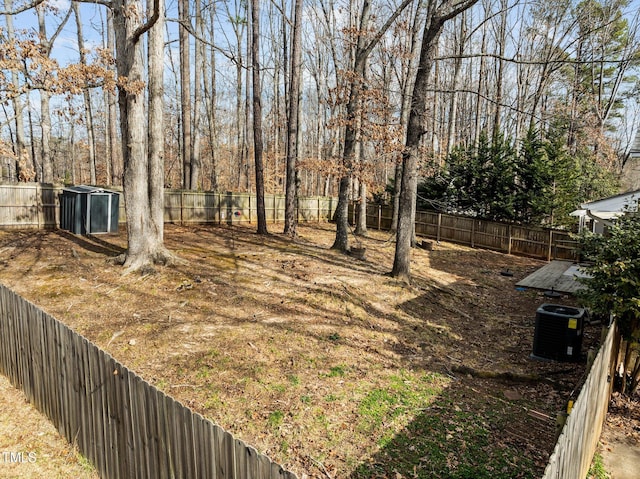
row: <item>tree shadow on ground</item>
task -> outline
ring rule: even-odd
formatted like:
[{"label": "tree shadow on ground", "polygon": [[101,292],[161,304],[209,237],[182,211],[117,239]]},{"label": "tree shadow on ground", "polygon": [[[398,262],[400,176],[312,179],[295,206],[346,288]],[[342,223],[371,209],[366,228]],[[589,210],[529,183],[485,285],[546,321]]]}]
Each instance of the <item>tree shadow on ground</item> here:
[{"label": "tree shadow on ground", "polygon": [[350,479],[394,478],[459,479],[531,479],[541,476],[554,441],[554,430],[553,421],[540,421],[530,416],[523,410],[522,401],[509,401],[504,398],[501,390],[513,386],[475,378],[462,377],[451,379],[450,385],[430,403],[424,405],[410,423],[392,438],[383,437],[378,440],[379,450],[365,462],[359,465],[351,475]]},{"label": "tree shadow on ground", "polygon": [[58,229],[54,232],[59,236],[68,240],[74,243],[81,248],[85,250],[104,255],[109,257],[118,255],[124,253],[126,249],[114,243],[109,242],[95,235],[88,235],[84,236],[76,235],[64,230]]},{"label": "tree shadow on ground", "polygon": [[[529,270],[526,261],[498,254],[487,263],[480,263],[481,256],[474,250],[448,250],[431,252],[429,259],[431,267],[443,272],[443,276],[415,278],[412,287],[419,294],[397,307],[411,318],[400,325],[394,352],[401,354],[411,367],[435,371],[450,382],[437,396],[414,410],[414,418],[400,431],[391,437],[377,438],[378,451],[355,469],[350,479],[381,478],[512,479],[541,477],[556,440],[555,419],[573,393],[579,390],[585,367],[583,363],[540,362],[531,359],[536,307],[545,300],[532,291],[524,292],[515,290],[514,283]],[[598,327],[586,331],[584,349],[598,342]],[[463,267],[473,263],[475,275],[471,277]],[[507,267],[516,272],[515,277],[500,275]],[[381,406],[402,409],[402,401]]]}]

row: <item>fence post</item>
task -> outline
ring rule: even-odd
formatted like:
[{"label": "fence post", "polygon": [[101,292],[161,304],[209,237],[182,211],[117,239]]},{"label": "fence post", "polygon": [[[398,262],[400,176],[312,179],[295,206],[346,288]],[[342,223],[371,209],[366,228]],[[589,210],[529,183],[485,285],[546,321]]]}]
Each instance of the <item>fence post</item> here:
[{"label": "fence post", "polygon": [[381,230],[381,221],[382,209],[382,205],[379,204],[378,206],[378,210],[377,227],[378,230]]},{"label": "fence post", "polygon": [[182,188],[180,191],[180,222],[181,226],[184,225],[184,191]]},{"label": "fence post", "polygon": [[552,253],[553,237],[553,230],[551,229],[548,231],[550,232],[549,237],[549,242],[547,256],[547,261],[551,261],[552,257]]},{"label": "fence post", "polygon": [[438,213],[437,220],[437,228],[436,239],[439,243],[440,240],[441,230],[441,224],[442,214],[440,213]]},{"label": "fence post", "polygon": [[509,224],[508,227],[507,233],[508,237],[508,241],[507,254],[511,255],[512,243],[512,225]]},{"label": "fence post", "polygon": [[321,220],[321,208],[320,203],[321,205],[320,197],[317,197],[317,218],[318,224]]},{"label": "fence post", "polygon": [[472,219],[472,223],[471,238],[471,247],[474,248],[475,246],[475,219]]},{"label": "fence post", "polygon": [[36,209],[37,223],[38,229],[41,229],[42,225],[45,221],[41,221],[41,217],[44,217],[43,206],[42,197],[41,199],[42,193],[42,186],[39,182],[35,184],[36,196]]}]

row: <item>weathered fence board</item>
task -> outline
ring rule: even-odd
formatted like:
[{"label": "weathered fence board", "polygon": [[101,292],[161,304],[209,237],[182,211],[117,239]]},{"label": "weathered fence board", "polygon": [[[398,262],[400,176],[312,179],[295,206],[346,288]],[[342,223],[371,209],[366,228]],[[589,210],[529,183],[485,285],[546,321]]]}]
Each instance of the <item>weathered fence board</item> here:
[{"label": "weathered fence board", "polygon": [[134,478],[187,479],[213,478],[218,479],[293,479],[297,477],[227,432],[155,388],[86,339],[0,284],[0,373],[8,377],[13,385],[23,390],[30,402],[47,415],[63,436],[77,447],[92,462],[103,479],[130,479]]},{"label": "weathered fence board", "polygon": [[616,327],[611,327],[598,353],[587,378],[570,413],[545,470],[543,479],[582,479],[586,477],[599,440],[607,410],[611,391],[611,384],[608,379],[611,370],[617,335]]},{"label": "weathered fence board", "polygon": [[[567,231],[517,225],[513,225],[427,211],[417,211],[416,216],[415,229],[416,235],[440,241],[445,241],[517,255],[549,260],[556,259],[576,259],[575,242]],[[367,227],[382,230],[391,230],[391,208],[387,206],[375,205],[367,205]],[[355,223],[359,214],[358,209],[351,203],[349,218]]]}]

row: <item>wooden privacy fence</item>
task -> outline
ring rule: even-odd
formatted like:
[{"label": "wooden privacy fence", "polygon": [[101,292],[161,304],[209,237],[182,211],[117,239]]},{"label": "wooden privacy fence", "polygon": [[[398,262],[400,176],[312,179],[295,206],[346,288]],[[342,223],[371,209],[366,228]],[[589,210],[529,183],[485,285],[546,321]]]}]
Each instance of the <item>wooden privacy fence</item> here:
[{"label": "wooden privacy fence", "polygon": [[[252,223],[257,221],[257,202],[255,194],[227,192],[223,193],[182,190],[165,190],[164,218],[167,223],[193,224],[197,223],[228,224]],[[35,183],[0,184],[0,227],[33,228],[54,228],[60,225],[60,209],[59,198],[64,186]],[[337,198],[329,197],[306,197],[297,199],[297,217],[300,222],[321,221],[328,221],[333,217],[337,204]],[[267,221],[275,223],[284,221],[285,196],[269,194],[264,196]],[[124,224],[126,218],[124,200],[121,195],[119,221]]]},{"label": "wooden privacy fence", "polygon": [[[488,221],[479,219],[426,211],[417,211],[416,216],[415,227],[416,235],[432,239],[467,245],[474,247],[499,251],[511,254],[549,260],[556,259],[576,259],[575,247],[576,243],[569,232],[561,230],[540,228]],[[382,230],[391,230],[392,211],[391,207],[372,204],[367,206],[367,227]],[[358,208],[351,206],[350,219],[355,223],[359,215]]]},{"label": "wooden privacy fence", "polygon": [[617,329],[614,325],[609,330],[605,340],[601,347],[578,397],[566,421],[544,473],[543,479],[582,479],[586,477],[598,443],[607,411],[611,392],[611,382],[609,378],[613,378],[614,361],[617,356],[617,344],[619,340]]},{"label": "wooden privacy fence", "polygon": [[152,386],[89,341],[4,286],[0,284],[0,372],[9,378],[13,385],[23,390],[29,400],[52,421],[62,435],[93,463],[103,479],[151,478],[156,479],[201,479],[293,479],[297,477],[224,430]]},{"label": "wooden privacy fence", "polygon": [[[257,222],[257,200],[255,194],[229,192],[225,193],[203,192],[184,190],[165,190],[165,207],[164,214],[165,222],[185,224],[192,223],[206,223],[223,224],[252,223]],[[337,207],[337,199],[332,197],[306,197],[297,199],[297,221],[330,221]],[[265,195],[265,211],[267,221],[273,223],[284,222],[285,206],[285,197],[280,195]]]}]

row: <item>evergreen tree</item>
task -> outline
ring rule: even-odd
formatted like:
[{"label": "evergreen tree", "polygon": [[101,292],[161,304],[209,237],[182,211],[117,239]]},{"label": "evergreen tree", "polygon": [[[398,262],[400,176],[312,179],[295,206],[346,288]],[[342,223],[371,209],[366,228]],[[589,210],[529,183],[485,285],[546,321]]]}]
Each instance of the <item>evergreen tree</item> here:
[{"label": "evergreen tree", "polygon": [[538,130],[531,128],[521,142],[519,153],[517,157],[517,174],[518,180],[515,204],[516,220],[526,224],[540,224],[547,220],[552,210],[552,194],[553,190],[552,169],[544,142],[541,138]]},{"label": "evergreen tree", "polygon": [[[586,268],[590,277],[581,280],[587,285],[587,289],[581,293],[582,298],[593,311],[607,317],[611,314],[615,317],[622,336],[626,343],[622,351],[622,358],[624,369],[622,392],[632,395],[640,383],[640,260],[640,236],[637,232],[640,228],[640,216],[636,213],[629,213],[617,220],[609,230],[607,235],[595,235],[587,232],[583,234],[580,240],[583,255],[594,263]],[[627,381],[627,375],[632,379]]]},{"label": "evergreen tree", "polygon": [[484,198],[486,211],[482,217],[495,221],[513,221],[516,217],[516,176],[517,168],[516,153],[510,141],[502,135],[495,135],[488,151],[488,158],[478,158],[482,163],[486,178],[483,188],[478,188],[479,195]]}]

